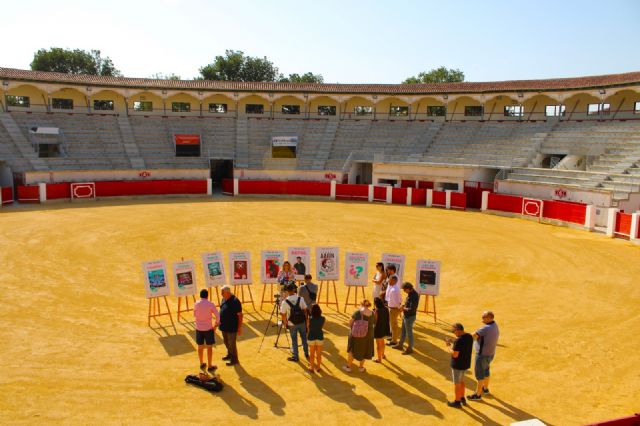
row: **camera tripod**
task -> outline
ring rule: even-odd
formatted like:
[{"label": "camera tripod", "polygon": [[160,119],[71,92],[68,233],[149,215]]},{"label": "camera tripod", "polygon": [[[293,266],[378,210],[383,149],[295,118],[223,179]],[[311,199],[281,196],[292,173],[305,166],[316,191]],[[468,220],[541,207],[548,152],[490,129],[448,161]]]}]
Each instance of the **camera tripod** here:
[{"label": "camera tripod", "polygon": [[[263,343],[268,331],[271,326],[277,326],[278,328],[275,342],[273,347],[279,348],[278,344],[284,325],[283,321],[278,321],[280,310],[281,298],[279,294],[274,295],[274,299],[275,298],[272,310],[263,335],[258,352],[261,350]],[[290,348],[289,336],[285,331],[285,335],[287,342],[286,348]],[[276,323],[274,324],[271,323],[275,315]]]}]

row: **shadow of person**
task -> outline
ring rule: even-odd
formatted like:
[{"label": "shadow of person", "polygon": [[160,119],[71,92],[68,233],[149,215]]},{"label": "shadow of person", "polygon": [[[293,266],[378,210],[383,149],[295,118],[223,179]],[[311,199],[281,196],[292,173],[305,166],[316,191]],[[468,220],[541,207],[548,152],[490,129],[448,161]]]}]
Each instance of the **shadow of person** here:
[{"label": "shadow of person", "polygon": [[256,377],[249,375],[245,369],[241,365],[237,365],[236,370],[242,387],[253,396],[269,404],[272,413],[279,416],[285,415],[284,408],[286,405],[286,401],[270,387],[264,382]]},{"label": "shadow of person", "polygon": [[465,406],[461,410],[476,422],[482,424],[482,425],[499,426],[500,424],[479,411],[473,407],[473,403],[470,402]]},{"label": "shadow of person", "polygon": [[196,349],[185,335],[172,335],[168,336],[159,337],[158,340],[161,344],[168,355],[172,357],[189,353],[194,352]]},{"label": "shadow of person", "polygon": [[350,330],[345,321],[338,320],[338,322],[326,320],[324,330],[329,333],[337,336],[344,337],[349,335]]},{"label": "shadow of person", "polygon": [[395,370],[396,376],[398,379],[425,395],[433,399],[440,400],[446,400],[446,395],[443,391],[429,383],[421,377],[411,374],[398,365],[388,359],[382,364],[389,368]]},{"label": "shadow of person", "polygon": [[342,380],[332,375],[326,373],[326,368],[323,372],[314,377],[312,381],[321,392],[336,402],[347,405],[353,411],[361,411],[376,419],[380,419],[383,417],[375,405],[365,397],[355,393],[355,385]]},{"label": "shadow of person", "polygon": [[[501,412],[507,416],[517,421],[528,420],[528,419],[537,418],[537,416],[533,415],[510,404],[501,399],[497,398],[491,394],[483,397],[482,401],[487,405]],[[539,418],[538,419],[547,425],[551,424]],[[496,404],[491,404],[492,400],[496,402]]]},{"label": "shadow of person", "polygon": [[252,402],[240,394],[228,384],[224,383],[223,391],[218,394],[212,395],[215,397],[225,402],[231,410],[240,415],[246,416],[255,420],[258,418],[258,407]]}]

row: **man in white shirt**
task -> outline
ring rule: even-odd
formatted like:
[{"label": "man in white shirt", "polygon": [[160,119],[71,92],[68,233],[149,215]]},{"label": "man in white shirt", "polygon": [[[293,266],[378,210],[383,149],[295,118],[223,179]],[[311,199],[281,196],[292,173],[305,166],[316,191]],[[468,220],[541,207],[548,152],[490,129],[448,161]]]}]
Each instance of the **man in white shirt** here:
[{"label": "man in white shirt", "polygon": [[389,318],[392,335],[391,340],[387,345],[390,346],[398,345],[398,340],[400,329],[398,322],[400,314],[402,310],[402,293],[399,285],[398,284],[398,277],[394,274],[389,279],[389,281],[385,296],[386,303],[389,309]]},{"label": "man in white shirt", "polygon": [[281,316],[284,326],[288,328],[291,336],[292,352],[292,356],[287,359],[296,363],[299,360],[298,355],[298,333],[300,334],[305,357],[308,361],[309,357],[309,352],[307,340],[307,313],[306,315],[307,306],[303,298],[296,294],[297,289],[295,284],[289,284],[286,289],[288,293],[288,297],[281,302],[280,309]]}]

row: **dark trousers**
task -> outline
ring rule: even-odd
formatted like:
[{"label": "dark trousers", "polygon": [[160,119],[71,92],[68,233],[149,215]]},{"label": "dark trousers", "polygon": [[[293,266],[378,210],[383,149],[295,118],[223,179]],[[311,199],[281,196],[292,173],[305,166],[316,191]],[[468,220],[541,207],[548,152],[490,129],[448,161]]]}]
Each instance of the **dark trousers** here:
[{"label": "dark trousers", "polygon": [[227,354],[231,357],[231,361],[238,362],[237,345],[236,347],[237,334],[236,332],[232,333],[223,331],[222,333],[225,346],[227,350]]}]

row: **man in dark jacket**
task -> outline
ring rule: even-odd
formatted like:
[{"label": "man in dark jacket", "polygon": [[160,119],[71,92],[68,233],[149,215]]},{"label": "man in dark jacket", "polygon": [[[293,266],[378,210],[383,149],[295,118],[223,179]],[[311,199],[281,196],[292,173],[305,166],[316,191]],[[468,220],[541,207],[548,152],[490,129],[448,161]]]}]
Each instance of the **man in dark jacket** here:
[{"label": "man in dark jacket", "polygon": [[408,337],[408,345],[407,349],[403,351],[403,355],[408,355],[412,353],[414,344],[413,328],[416,318],[419,301],[419,294],[414,289],[412,283],[406,282],[402,285],[402,289],[407,295],[404,303],[402,307],[403,316],[401,337],[397,345],[392,348],[402,350],[403,348],[404,342]]}]

